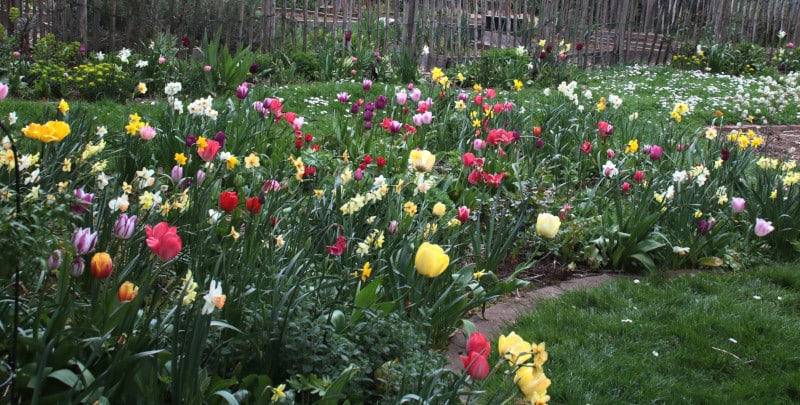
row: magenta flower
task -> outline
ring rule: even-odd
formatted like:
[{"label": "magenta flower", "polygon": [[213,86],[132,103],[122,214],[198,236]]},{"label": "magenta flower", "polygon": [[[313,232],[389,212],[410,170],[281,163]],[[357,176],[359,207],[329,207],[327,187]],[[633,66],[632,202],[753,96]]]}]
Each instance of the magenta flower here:
[{"label": "magenta flower", "polygon": [[70,209],[74,214],[82,215],[86,213],[91,204],[95,194],[84,192],[83,188],[79,189],[75,189],[73,193],[77,199],[76,204],[72,205]]},{"label": "magenta flower", "polygon": [[662,156],[663,152],[663,148],[660,146],[656,145],[652,145],[649,152],[650,154],[650,159],[656,161],[654,160],[659,160]]},{"label": "magenta flower", "polygon": [[346,92],[340,92],[337,94],[337,98],[340,103],[346,103],[349,101],[350,97],[350,95]]},{"label": "magenta flower", "polygon": [[761,218],[757,218],[756,223],[754,229],[756,236],[760,237],[764,237],[770,233],[775,229],[771,221],[768,221]]},{"label": "magenta flower", "polygon": [[112,233],[115,237],[122,239],[128,239],[132,237],[134,233],[136,224],[138,217],[135,215],[129,217],[126,213],[122,213],[115,223]]},{"label": "magenta flower", "polygon": [[90,228],[77,228],[71,237],[71,241],[76,250],[77,255],[81,255],[86,254],[91,252],[94,250],[98,235],[97,232],[92,233]]},{"label": "magenta flower", "polygon": [[464,206],[459,206],[457,212],[457,218],[460,222],[464,223],[465,222],[469,219],[470,214],[470,210],[468,207]]},{"label": "magenta flower", "polygon": [[85,262],[82,257],[78,256],[73,261],[70,265],[69,271],[71,276],[75,277],[79,277],[83,274],[85,267]]},{"label": "magenta flower", "polygon": [[247,96],[249,88],[248,87],[248,83],[244,82],[246,83],[243,83],[237,87],[236,96],[241,100],[245,99]]},{"label": "magenta flower", "polygon": [[368,79],[364,79],[362,83],[362,86],[363,90],[367,91],[371,89],[372,85],[372,81]]},{"label": "magenta flower", "polygon": [[54,250],[52,254],[48,256],[47,261],[47,268],[50,270],[54,270],[60,267],[62,263],[62,253],[60,249]]}]

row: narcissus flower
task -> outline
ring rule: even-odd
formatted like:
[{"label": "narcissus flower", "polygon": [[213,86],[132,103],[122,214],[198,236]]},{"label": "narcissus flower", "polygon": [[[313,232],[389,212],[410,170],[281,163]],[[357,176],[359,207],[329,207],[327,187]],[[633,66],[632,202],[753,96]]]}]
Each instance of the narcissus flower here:
[{"label": "narcissus flower", "polygon": [[449,265],[450,261],[449,257],[440,246],[426,242],[425,242],[420,245],[415,256],[415,266],[418,272],[423,275],[432,278],[439,276],[446,270]]},{"label": "narcissus flower", "polygon": [[209,293],[204,296],[205,301],[206,301],[201,311],[202,315],[207,315],[213,313],[214,308],[221,309],[224,307],[226,300],[226,295],[222,294],[222,290],[221,283],[212,279],[209,289]]},{"label": "narcissus flower", "polygon": [[558,217],[548,213],[542,213],[537,216],[536,230],[538,234],[544,238],[551,239],[555,237],[560,227],[561,222]]},{"label": "narcissus flower", "polygon": [[93,276],[99,279],[103,279],[107,278],[111,275],[113,268],[113,263],[109,254],[105,252],[100,252],[95,254],[94,254],[90,262],[90,266]]},{"label": "narcissus flower", "polygon": [[62,115],[66,115],[70,108],[68,103],[63,99],[61,99],[57,107],[62,114]]},{"label": "narcissus flower", "polygon": [[119,287],[117,295],[118,301],[123,303],[130,302],[134,300],[138,294],[139,288],[129,281],[125,281]]}]

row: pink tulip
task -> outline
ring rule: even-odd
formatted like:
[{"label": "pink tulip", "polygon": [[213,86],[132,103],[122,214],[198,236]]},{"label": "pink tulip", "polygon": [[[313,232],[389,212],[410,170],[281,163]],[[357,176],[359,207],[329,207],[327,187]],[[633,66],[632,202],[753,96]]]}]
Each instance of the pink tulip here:
[{"label": "pink tulip", "polygon": [[123,213],[117,220],[114,226],[112,233],[115,237],[122,239],[129,239],[133,236],[135,229],[136,224],[138,217],[135,215],[129,217],[127,214]]},{"label": "pink tulip", "polygon": [[208,65],[207,65],[203,67],[204,71],[208,72],[212,70],[212,67]]},{"label": "pink tulip", "polygon": [[0,83],[0,100],[4,99],[7,97],[9,89],[8,85],[4,83]]},{"label": "pink tulip", "polygon": [[97,232],[92,233],[90,228],[77,228],[71,237],[71,241],[76,250],[77,255],[81,255],[86,254],[91,252],[94,250],[98,235]]},{"label": "pink tulip", "polygon": [[209,162],[213,160],[216,156],[221,147],[220,143],[214,140],[207,140],[207,145],[202,151],[198,148],[198,154],[204,161]]},{"label": "pink tulip", "polygon": [[744,211],[746,202],[744,198],[738,197],[733,197],[731,200],[732,211],[736,213],[739,213]]},{"label": "pink tulip", "polygon": [[757,217],[754,230],[757,237],[763,237],[771,233],[775,229],[771,222]]},{"label": "pink tulip", "polygon": [[166,62],[166,58],[162,57],[159,57],[158,59],[158,63],[161,64],[165,63]]},{"label": "pink tulip", "polygon": [[652,145],[649,152],[650,154],[650,159],[653,160],[659,160],[662,156],[663,152],[663,148],[660,146],[656,145]]},{"label": "pink tulip", "polygon": [[181,239],[177,233],[177,227],[171,226],[166,222],[160,222],[155,227],[145,226],[146,237],[146,244],[161,261],[168,261],[176,257],[182,248],[182,243]]},{"label": "pink tulip", "polygon": [[154,138],[156,134],[156,130],[152,127],[148,125],[144,125],[139,131],[139,132],[141,139],[148,141],[153,139]]}]

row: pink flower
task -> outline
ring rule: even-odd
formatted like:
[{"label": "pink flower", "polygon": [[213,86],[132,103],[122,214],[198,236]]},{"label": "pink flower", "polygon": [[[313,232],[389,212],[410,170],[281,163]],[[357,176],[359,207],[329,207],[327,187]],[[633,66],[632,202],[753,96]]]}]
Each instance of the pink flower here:
[{"label": "pink flower", "polygon": [[245,99],[248,93],[248,83],[245,82],[238,86],[237,89],[236,94],[237,98],[241,100]]},{"label": "pink flower", "polygon": [[476,352],[472,352],[467,356],[461,356],[462,361],[466,370],[467,375],[474,380],[481,380],[487,377],[490,370],[487,357]]},{"label": "pink flower", "polygon": [[4,83],[0,83],[0,100],[4,99],[7,97],[9,89],[8,85]]},{"label": "pink flower", "polygon": [[463,223],[467,221],[469,218],[470,214],[470,210],[468,207],[464,206],[460,206],[457,210],[457,217],[459,221]]},{"label": "pink flower", "polygon": [[475,157],[473,153],[464,153],[462,156],[462,163],[463,163],[465,167],[471,167],[475,165]]},{"label": "pink flower", "polygon": [[624,183],[621,186],[621,190],[622,192],[628,194],[626,193],[630,192],[630,183],[626,182],[622,182]]},{"label": "pink flower", "polygon": [[207,146],[201,150],[198,148],[198,154],[204,161],[209,162],[213,160],[216,156],[221,147],[218,141],[212,140],[207,140]]},{"label": "pink flower", "polygon": [[607,158],[610,160],[614,158],[615,156],[615,151],[612,149],[607,149],[606,154],[607,152]]},{"label": "pink flower", "polygon": [[158,59],[158,63],[161,64],[165,63],[166,62],[166,58],[162,57],[159,57]]},{"label": "pink flower", "polygon": [[473,143],[473,149],[476,150],[476,151],[485,149],[486,145],[486,143],[484,140],[477,138],[476,138]]},{"label": "pink flower", "polygon": [[21,55],[22,54],[18,51],[14,51],[12,54],[14,58],[19,58]]},{"label": "pink flower", "polygon": [[588,155],[589,154],[591,154],[593,150],[593,146],[591,142],[587,140],[587,141],[584,142],[581,147],[580,150]]},{"label": "pink flower", "polygon": [[604,121],[600,121],[599,123],[598,121],[598,126],[599,136],[601,137],[605,137],[609,136],[613,134],[614,127],[610,124],[609,123]]},{"label": "pink flower", "polygon": [[146,244],[161,261],[166,262],[176,257],[182,248],[182,243],[181,239],[177,233],[177,227],[171,226],[166,222],[159,222],[155,227],[145,226],[146,238]]},{"label": "pink flower", "polygon": [[757,217],[756,222],[754,229],[756,236],[760,237],[764,237],[770,233],[775,229],[771,222]]},{"label": "pink flower", "polygon": [[395,94],[396,98],[396,102],[400,105],[405,105],[407,101],[408,97],[407,91],[403,90]]},{"label": "pink flower", "polygon": [[663,148],[660,146],[656,145],[652,145],[649,152],[650,154],[650,159],[653,160],[659,160],[662,156],[663,152]]},{"label": "pink flower", "polygon": [[336,241],[334,245],[330,246],[325,246],[329,253],[334,256],[341,256],[344,252],[346,250],[347,244],[346,238],[343,236],[338,236]]},{"label": "pink flower", "polygon": [[362,86],[363,90],[367,91],[371,89],[372,85],[372,81],[368,79],[364,79],[362,82]]},{"label": "pink flower", "polygon": [[156,130],[152,127],[148,125],[144,125],[139,131],[139,132],[141,139],[148,141],[153,139],[154,138],[156,134]]},{"label": "pink flower", "polygon": [[207,65],[203,67],[204,71],[208,72],[212,70],[212,67],[208,65]]},{"label": "pink flower", "polygon": [[795,44],[792,42],[790,42],[787,44],[787,48],[791,49],[794,48]]},{"label": "pink flower", "polygon": [[138,218],[136,214],[130,217],[123,212],[115,223],[112,233],[115,237],[122,239],[129,239],[133,236],[135,229],[136,223]]},{"label": "pink flower", "polygon": [[744,198],[738,197],[733,197],[731,200],[732,211],[736,213],[739,213],[744,211],[746,202]]},{"label": "pink flower", "polygon": [[634,181],[638,182],[642,182],[644,180],[645,174],[643,171],[639,170],[637,170],[634,174]]}]

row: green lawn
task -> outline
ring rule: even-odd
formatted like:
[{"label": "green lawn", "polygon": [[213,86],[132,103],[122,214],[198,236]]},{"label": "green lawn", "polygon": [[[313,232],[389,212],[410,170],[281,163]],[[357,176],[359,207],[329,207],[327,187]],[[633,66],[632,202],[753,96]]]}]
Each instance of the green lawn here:
[{"label": "green lawn", "polygon": [[[643,404],[647,403],[786,404],[800,402],[800,355],[797,350],[800,345],[800,270],[794,265],[768,267],[733,273],[700,273],[671,278],[651,278],[613,282],[593,290],[569,292],[559,298],[539,303],[531,314],[520,319],[504,333],[513,331],[532,342],[546,341],[550,356],[543,368],[553,383],[548,391],[553,404]],[[497,379],[510,378],[499,375]]]}]

